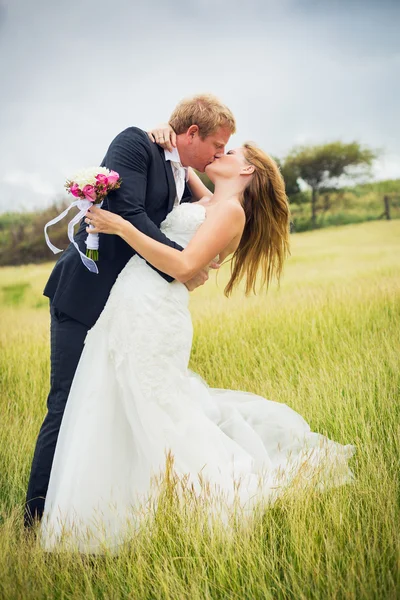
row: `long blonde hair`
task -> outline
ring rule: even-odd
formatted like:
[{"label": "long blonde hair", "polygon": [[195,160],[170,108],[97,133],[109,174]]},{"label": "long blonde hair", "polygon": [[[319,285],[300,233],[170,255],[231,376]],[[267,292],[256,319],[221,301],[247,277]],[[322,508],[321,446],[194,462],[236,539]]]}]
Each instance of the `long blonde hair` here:
[{"label": "long blonde hair", "polygon": [[244,190],[242,201],[246,217],[245,227],[238,247],[234,253],[231,264],[231,277],[224,291],[225,295],[229,296],[234,288],[245,275],[246,280],[245,289],[246,296],[252,291],[256,293],[257,274],[260,276],[260,284],[268,287],[274,276],[279,280],[282,272],[285,259],[290,254],[289,237],[290,211],[283,178],[275,161],[252,143],[246,143],[243,147],[246,160],[256,168],[249,184]]}]

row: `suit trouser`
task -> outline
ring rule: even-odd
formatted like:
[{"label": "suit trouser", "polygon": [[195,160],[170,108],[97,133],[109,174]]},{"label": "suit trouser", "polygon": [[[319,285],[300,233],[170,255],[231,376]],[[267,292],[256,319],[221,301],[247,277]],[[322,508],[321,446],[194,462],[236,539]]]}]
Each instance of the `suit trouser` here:
[{"label": "suit trouser", "polygon": [[41,519],[43,513],[45,500],[59,431],[65,407],[75,372],[83,349],[88,327],[56,309],[51,303],[50,305],[51,323],[50,327],[51,339],[51,371],[50,390],[47,400],[48,411],[41,427],[37,441],[33,458],[26,499],[24,522],[26,526],[31,525],[33,518]]}]

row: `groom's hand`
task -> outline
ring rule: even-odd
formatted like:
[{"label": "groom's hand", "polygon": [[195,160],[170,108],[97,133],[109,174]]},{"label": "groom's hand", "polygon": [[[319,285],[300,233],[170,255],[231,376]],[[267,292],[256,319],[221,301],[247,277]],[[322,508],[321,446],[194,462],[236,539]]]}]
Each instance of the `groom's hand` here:
[{"label": "groom's hand", "polygon": [[212,261],[209,266],[199,271],[194,277],[189,280],[184,284],[190,292],[202,285],[210,278],[208,272],[210,268],[214,269],[218,269],[221,265],[213,261]]},{"label": "groom's hand", "polygon": [[200,271],[193,277],[184,284],[190,292],[202,285],[207,281],[209,277],[207,269],[203,269]]}]

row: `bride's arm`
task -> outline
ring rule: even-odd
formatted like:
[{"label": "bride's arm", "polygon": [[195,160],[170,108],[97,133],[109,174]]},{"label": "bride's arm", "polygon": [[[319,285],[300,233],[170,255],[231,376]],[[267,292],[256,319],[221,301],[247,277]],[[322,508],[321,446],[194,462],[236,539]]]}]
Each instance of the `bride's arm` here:
[{"label": "bride's arm", "polygon": [[228,246],[219,253],[218,258],[218,264],[222,264],[227,257],[235,252],[239,245],[241,237],[241,235],[238,235],[237,237],[232,240]]},{"label": "bride's arm", "polygon": [[191,279],[200,269],[204,268],[219,254],[232,244],[234,240],[241,236],[245,222],[245,216],[242,207],[235,201],[226,201],[214,207],[213,211],[207,217],[185,249],[180,251],[158,242],[142,233],[129,222],[117,215],[93,206],[88,210],[87,215],[95,229],[86,229],[92,233],[102,233],[117,234],[136,250],[136,252],[155,267],[183,283]]},{"label": "bride's arm", "polygon": [[[155,128],[147,132],[150,139],[154,142],[159,144],[163,148],[172,151],[173,147],[176,147],[176,135],[171,126],[167,123],[161,124]],[[189,168],[189,178],[188,183],[193,196],[197,200],[199,200],[205,196],[212,196],[212,192],[205,185],[200,178],[190,166]]]},{"label": "bride's arm", "polygon": [[212,197],[212,193],[202,181],[193,169],[193,168],[189,167],[189,176],[188,183],[193,196],[197,200],[199,200],[205,196],[208,197]]}]

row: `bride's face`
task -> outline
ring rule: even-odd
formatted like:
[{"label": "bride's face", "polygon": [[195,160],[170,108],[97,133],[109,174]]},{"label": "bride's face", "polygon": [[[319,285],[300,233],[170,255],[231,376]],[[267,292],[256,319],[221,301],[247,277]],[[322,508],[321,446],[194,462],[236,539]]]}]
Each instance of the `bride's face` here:
[{"label": "bride's face", "polygon": [[229,150],[226,154],[222,155],[207,166],[205,170],[206,173],[212,182],[217,178],[231,179],[240,177],[242,175],[251,175],[255,168],[247,162],[245,157],[243,148],[240,147],[235,149]]}]

